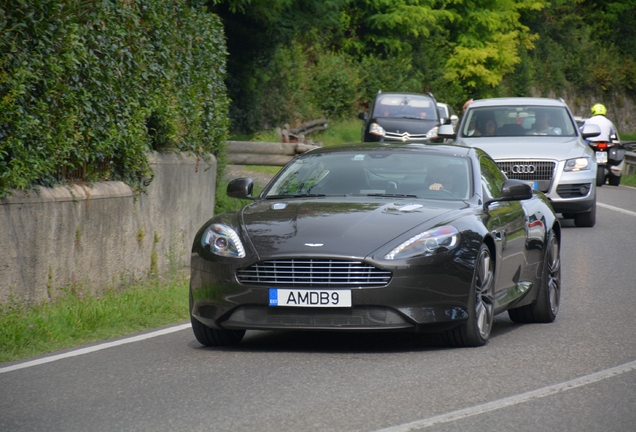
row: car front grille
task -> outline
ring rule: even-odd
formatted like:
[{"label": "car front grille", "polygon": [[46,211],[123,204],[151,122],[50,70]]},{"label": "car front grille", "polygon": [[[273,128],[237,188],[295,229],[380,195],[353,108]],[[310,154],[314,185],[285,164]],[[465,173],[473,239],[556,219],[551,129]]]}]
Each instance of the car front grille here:
[{"label": "car front grille", "polygon": [[366,287],[385,286],[391,281],[392,273],[358,261],[319,259],[287,259],[283,260],[260,261],[247,268],[237,270],[237,277],[240,283],[248,285],[267,285],[291,287],[347,287],[362,286]]},{"label": "car front grille", "polygon": [[554,162],[544,161],[498,161],[497,164],[501,170],[505,173],[508,178],[529,181],[537,181],[546,180],[551,181],[553,177],[556,164]]},{"label": "car front grille", "polygon": [[411,134],[406,132],[402,133],[389,132],[385,132],[384,139],[387,140],[409,142],[413,141],[420,142],[427,139],[427,133],[419,134]]}]

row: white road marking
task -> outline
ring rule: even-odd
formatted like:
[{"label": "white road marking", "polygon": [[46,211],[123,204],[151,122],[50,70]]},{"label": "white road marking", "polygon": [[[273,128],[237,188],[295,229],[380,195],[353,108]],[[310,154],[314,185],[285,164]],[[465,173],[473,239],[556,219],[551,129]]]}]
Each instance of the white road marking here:
[{"label": "white road marking", "polygon": [[631,211],[617,207],[597,202],[597,206],[612,210],[626,214],[636,217],[636,212]]},{"label": "white road marking", "polygon": [[463,409],[416,421],[379,430],[375,432],[406,432],[463,419],[507,407],[512,406],[544,397],[564,391],[587,385],[609,378],[615,377],[624,373],[636,370],[636,360],[625,364],[577,378],[572,380],[557,384],[487,403]]},{"label": "white road marking", "polygon": [[[636,360],[628,363],[577,378],[572,380],[483,404],[400,425],[379,430],[375,432],[406,432],[463,419],[541,398],[554,394],[591,384],[605,379],[614,377],[631,371],[636,370]],[[0,368],[0,373],[4,373],[40,365],[113,347],[136,342],[172,333],[190,328],[191,323],[171,327],[145,334],[105,343],[39,359]]]},{"label": "white road marking", "polygon": [[191,323],[188,323],[163,329],[149,333],[144,334],[123,339],[111,342],[108,342],[93,346],[70,351],[66,353],[55,355],[21,363],[6,367],[0,368],[0,373],[8,372],[40,365],[63,359],[90,353],[117,346],[119,346],[144,340],[183,330],[191,327]]}]

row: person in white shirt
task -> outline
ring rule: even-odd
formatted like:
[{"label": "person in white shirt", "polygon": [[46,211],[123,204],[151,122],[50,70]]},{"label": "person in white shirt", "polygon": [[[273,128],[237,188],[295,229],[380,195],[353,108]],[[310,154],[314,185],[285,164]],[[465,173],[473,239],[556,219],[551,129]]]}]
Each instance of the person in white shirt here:
[{"label": "person in white shirt", "polygon": [[601,141],[608,142],[612,142],[612,136],[616,139],[618,135],[614,124],[606,117],[607,109],[603,104],[597,103],[591,107],[592,117],[586,120],[584,124],[594,124],[598,125],[601,131],[600,135],[591,138],[590,141],[597,142]]}]

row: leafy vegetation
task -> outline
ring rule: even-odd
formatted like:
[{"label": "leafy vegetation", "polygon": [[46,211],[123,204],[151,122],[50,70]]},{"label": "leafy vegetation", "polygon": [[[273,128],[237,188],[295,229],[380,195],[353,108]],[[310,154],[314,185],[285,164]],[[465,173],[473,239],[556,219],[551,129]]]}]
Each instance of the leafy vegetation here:
[{"label": "leafy vegetation", "polygon": [[289,0],[216,0],[212,7],[226,25],[228,40],[228,92],[233,102],[230,112],[233,133],[258,131],[294,121],[325,116],[331,120],[344,115],[351,92],[355,92],[354,111],[365,105],[379,90],[421,92],[432,91],[438,99],[460,108],[466,99],[497,96],[572,95],[579,100],[593,98],[615,101],[618,110],[630,105],[627,100],[636,96],[635,49],[636,18],[626,12],[636,9],[636,0],[602,2],[597,0],[503,0],[481,1],[449,0],[350,0],[293,2]]},{"label": "leafy vegetation", "polygon": [[226,137],[228,101],[225,90],[225,64],[227,55],[222,25],[217,17],[183,1],[165,2],[161,0],[101,1],[16,0],[0,2],[0,167],[0,197],[10,189],[25,189],[34,184],[53,185],[65,179],[91,181],[106,179],[126,181],[139,191],[153,176],[146,156],[149,150],[180,151],[202,155],[219,154]]}]

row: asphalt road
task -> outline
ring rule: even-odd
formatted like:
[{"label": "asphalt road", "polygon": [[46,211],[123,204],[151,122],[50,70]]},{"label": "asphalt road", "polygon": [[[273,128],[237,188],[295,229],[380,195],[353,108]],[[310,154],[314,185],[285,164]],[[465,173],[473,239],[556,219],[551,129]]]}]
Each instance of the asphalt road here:
[{"label": "asphalt road", "polygon": [[0,431],[396,431],[632,431],[636,424],[636,281],[636,188],[603,186],[598,193],[597,225],[593,229],[577,228],[565,220],[562,255],[563,269],[562,307],[555,323],[540,325],[515,325],[503,314],[498,317],[488,346],[474,349],[448,349],[435,337],[406,334],[367,334],[250,332],[238,347],[222,349],[201,348],[187,324],[18,363],[0,364]]}]

